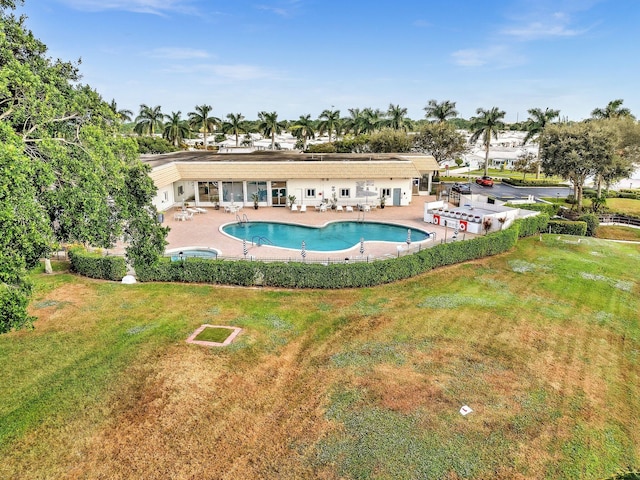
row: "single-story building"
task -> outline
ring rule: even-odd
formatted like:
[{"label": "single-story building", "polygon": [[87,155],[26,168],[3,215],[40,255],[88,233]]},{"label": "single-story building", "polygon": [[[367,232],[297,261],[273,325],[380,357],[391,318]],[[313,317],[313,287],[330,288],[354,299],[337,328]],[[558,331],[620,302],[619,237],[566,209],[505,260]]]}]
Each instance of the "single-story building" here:
[{"label": "single-story building", "polygon": [[158,155],[143,155],[140,159],[152,167],[151,176],[158,190],[153,202],[158,210],[163,211],[187,202],[199,207],[209,207],[233,205],[253,205],[253,195],[257,194],[259,206],[287,206],[289,197],[295,196],[295,204],[312,206],[335,201],[340,205],[378,204],[383,196],[387,205],[401,206],[410,204],[413,195],[424,189],[425,195],[431,188],[432,177],[439,168],[433,156],[412,154],[305,154],[289,152],[254,152],[246,154],[221,154],[204,151],[187,151]]}]

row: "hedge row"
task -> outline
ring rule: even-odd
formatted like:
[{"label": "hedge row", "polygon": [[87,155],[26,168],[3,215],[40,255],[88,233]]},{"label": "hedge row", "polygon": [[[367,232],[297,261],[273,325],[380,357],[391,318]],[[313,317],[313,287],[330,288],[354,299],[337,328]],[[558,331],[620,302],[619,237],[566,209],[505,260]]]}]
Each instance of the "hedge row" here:
[{"label": "hedge row", "polygon": [[513,208],[521,208],[526,210],[544,212],[550,217],[558,214],[560,208],[559,204],[542,203],[520,204],[514,204],[508,203],[504,205]]},{"label": "hedge row", "polygon": [[542,187],[565,186],[565,184],[559,183],[549,180],[535,179],[529,180],[525,180],[513,178],[503,178],[501,182],[515,186],[524,186],[533,187],[537,186]]},{"label": "hedge row", "polygon": [[550,220],[548,223],[548,229],[549,233],[558,234],[562,234],[580,236],[585,236],[587,231],[587,223],[584,221],[551,220]]},{"label": "hedge row", "polygon": [[126,274],[126,265],[124,257],[108,256],[104,256],[100,254],[88,252],[82,248],[72,248],[68,253],[70,261],[71,271],[92,278],[96,278],[117,281],[122,279]]},{"label": "hedge row", "polygon": [[167,281],[227,284],[246,286],[258,285],[289,288],[324,288],[329,289],[366,287],[388,283],[411,277],[435,268],[502,253],[512,248],[518,240],[519,228],[512,228],[465,241],[437,245],[414,254],[398,258],[367,263],[345,264],[334,264],[274,263],[212,260],[189,258],[181,262],[172,262],[166,259],[153,266],[139,266],[135,269],[139,281]]},{"label": "hedge row", "polygon": [[549,221],[549,214],[543,212],[537,215],[516,220],[512,228],[517,229],[518,237],[522,238],[534,235],[546,231]]}]

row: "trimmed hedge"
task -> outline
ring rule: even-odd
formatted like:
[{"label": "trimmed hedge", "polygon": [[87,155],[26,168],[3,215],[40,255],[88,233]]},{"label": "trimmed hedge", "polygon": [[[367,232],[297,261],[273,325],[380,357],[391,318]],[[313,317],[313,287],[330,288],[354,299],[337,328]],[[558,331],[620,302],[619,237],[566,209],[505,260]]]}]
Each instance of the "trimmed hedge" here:
[{"label": "trimmed hedge", "polygon": [[514,227],[517,228],[519,238],[522,238],[534,235],[547,230],[549,219],[549,215],[546,213],[540,213],[539,215],[518,219],[514,223]]},{"label": "trimmed hedge", "polygon": [[597,229],[599,226],[599,221],[598,216],[592,213],[588,213],[583,215],[578,218],[578,221],[584,221],[587,225],[586,236],[595,236]]},{"label": "trimmed hedge", "polygon": [[105,256],[95,253],[90,253],[82,248],[74,248],[69,250],[68,255],[69,255],[71,271],[87,277],[94,278],[117,281],[121,280],[126,274],[126,265],[124,257],[109,256]]},{"label": "trimmed hedge", "polygon": [[548,223],[549,233],[558,234],[562,234],[578,236],[586,236],[587,228],[587,223],[583,221],[554,220],[553,220],[550,220]]},{"label": "trimmed hedge", "polygon": [[529,186],[527,187],[536,186],[544,187],[561,186],[566,186],[565,184],[559,183],[549,180],[534,179],[532,180],[525,180],[513,178],[503,178],[502,181],[504,183],[515,186]]},{"label": "trimmed hedge", "polygon": [[[172,281],[238,285],[245,286],[258,285],[289,288],[323,288],[327,289],[369,287],[412,277],[435,268],[502,253],[514,247],[521,228],[511,228],[465,241],[437,245],[408,256],[368,263],[336,264],[272,263],[199,259],[190,257],[181,262],[175,262],[165,259],[153,266],[137,266],[136,271],[139,281]],[[525,222],[526,229],[532,229],[535,222]]]}]

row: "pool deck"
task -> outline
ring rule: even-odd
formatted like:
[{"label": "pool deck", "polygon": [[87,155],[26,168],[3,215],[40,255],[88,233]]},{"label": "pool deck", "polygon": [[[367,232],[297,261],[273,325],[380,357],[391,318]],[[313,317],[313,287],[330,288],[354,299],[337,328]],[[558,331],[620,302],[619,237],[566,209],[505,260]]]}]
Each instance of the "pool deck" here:
[{"label": "pool deck", "polygon": [[[192,248],[212,248],[217,250],[222,258],[244,258],[243,242],[220,232],[220,226],[237,221],[237,215],[241,220],[245,214],[249,221],[260,221],[287,222],[310,226],[320,226],[333,221],[357,221],[362,219],[363,212],[338,212],[330,210],[319,212],[312,207],[303,213],[293,211],[284,207],[261,207],[256,210],[252,206],[243,208],[235,213],[226,213],[223,209],[217,210],[208,207],[206,213],[194,214],[192,219],[184,221],[174,219],[174,215],[179,209],[171,210],[165,213],[164,225],[171,228],[167,239],[169,243],[166,249]],[[399,207],[387,206],[383,209],[378,208],[364,214],[364,221],[381,222],[401,225],[436,233],[436,240],[426,240],[422,242],[414,242],[409,246],[405,243],[379,242],[365,241],[364,255],[360,255],[360,245],[338,252],[306,252],[306,261],[342,261],[346,259],[358,261],[395,257],[401,255],[405,255],[441,242],[445,237],[445,228],[424,222],[424,203],[436,199],[432,196],[413,196],[411,205]],[[281,248],[266,245],[258,246],[247,242],[247,259],[302,261],[301,251]],[[454,232],[449,227],[446,233],[448,241]],[[464,237],[468,239],[476,236],[467,232]],[[461,232],[457,239],[464,239]]]}]

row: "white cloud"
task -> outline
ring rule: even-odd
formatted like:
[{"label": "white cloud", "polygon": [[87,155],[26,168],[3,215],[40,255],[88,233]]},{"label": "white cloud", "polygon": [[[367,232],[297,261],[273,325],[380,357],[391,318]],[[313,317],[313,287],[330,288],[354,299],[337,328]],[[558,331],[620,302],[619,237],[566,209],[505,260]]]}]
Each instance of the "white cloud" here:
[{"label": "white cloud", "polygon": [[454,64],[465,67],[480,67],[487,66],[497,68],[506,68],[519,65],[525,62],[524,57],[505,46],[496,45],[484,48],[474,49],[462,49],[452,53],[453,61]]},{"label": "white cloud", "polygon": [[61,0],[62,2],[75,9],[95,12],[109,10],[116,10],[159,15],[164,15],[169,12],[176,12],[188,14],[192,14],[196,12],[195,8],[191,5],[193,0]]},{"label": "white cloud", "polygon": [[259,4],[255,7],[260,10],[271,12],[275,14],[286,18],[293,17],[297,12],[301,0],[287,0],[285,1],[281,1],[277,6],[275,5]]},{"label": "white cloud", "polygon": [[274,72],[255,65],[241,64],[195,64],[193,65],[175,65],[162,71],[169,73],[184,75],[200,75],[205,74],[209,80],[222,80],[245,81],[269,78],[277,78]]},{"label": "white cloud", "polygon": [[206,51],[198,49],[175,47],[164,47],[160,48],[157,48],[147,53],[149,56],[155,58],[160,58],[176,60],[201,59],[211,57]]},{"label": "white cloud", "polygon": [[571,37],[580,35],[586,32],[587,28],[579,30],[570,28],[562,21],[563,17],[554,17],[548,22],[532,22],[522,26],[506,28],[502,31],[503,34],[515,37],[522,40],[532,40],[545,38],[562,37]]}]

